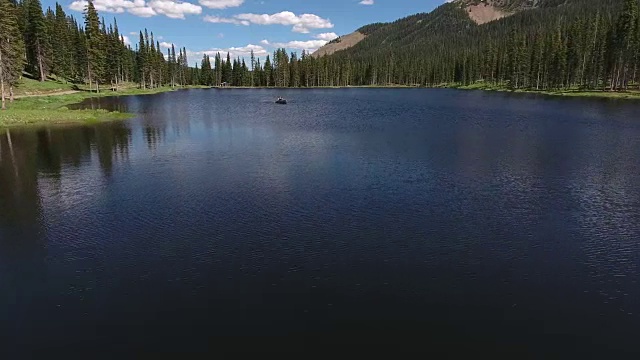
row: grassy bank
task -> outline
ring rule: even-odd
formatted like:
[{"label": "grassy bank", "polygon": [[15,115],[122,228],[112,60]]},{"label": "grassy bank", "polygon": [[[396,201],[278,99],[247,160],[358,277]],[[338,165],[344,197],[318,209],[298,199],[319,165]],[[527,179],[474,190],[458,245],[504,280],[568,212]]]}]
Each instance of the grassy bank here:
[{"label": "grassy bank", "polygon": [[[545,95],[571,97],[585,97],[600,98],[623,99],[635,99],[640,100],[640,91],[636,90],[631,90],[622,92],[614,91],[606,91],[571,89],[552,91],[525,90],[521,89],[515,90],[510,89],[506,86],[483,83],[477,83],[472,85],[450,84],[441,84],[430,88],[450,88],[468,90],[496,91],[500,92],[523,93],[540,94]],[[413,85],[392,85],[369,85],[347,86],[334,86],[304,87],[295,89],[336,89],[359,88],[375,88],[386,89],[409,88],[418,88],[423,86]],[[231,86],[226,86],[219,89],[280,89],[284,90],[293,88],[267,87],[253,87]]]},{"label": "grassy bank", "polygon": [[336,86],[321,86],[299,87],[292,87],[260,86],[225,86],[223,87],[215,86],[212,88],[221,89],[265,89],[282,90],[293,89],[297,90],[314,89],[337,89],[360,88],[387,89],[390,88],[418,88],[421,86],[415,85],[390,84],[392,85],[358,85]]},{"label": "grassy bank", "polygon": [[[47,123],[63,124],[70,123],[93,123],[103,121],[128,119],[134,115],[130,114],[100,110],[69,110],[68,105],[78,103],[87,98],[94,97],[139,95],[159,93],[174,90],[169,87],[163,87],[152,89],[137,89],[134,84],[125,84],[123,88],[116,92],[108,89],[98,94],[87,91],[81,87],[54,81],[49,81],[41,83],[33,80],[25,79],[16,90],[16,96],[25,96],[17,99],[12,103],[7,102],[8,110],[0,111],[0,127],[16,126]],[[56,95],[56,93],[63,93],[63,95]]]},{"label": "grassy bank", "polygon": [[607,98],[614,99],[631,99],[640,100],[640,91],[635,90],[623,91],[603,91],[591,90],[571,89],[552,91],[526,90],[519,89],[517,90],[512,90],[504,86],[484,83],[478,83],[470,85],[452,85],[444,84],[442,87],[470,90],[496,91],[505,92],[523,93],[540,94],[553,96],[576,97]]}]

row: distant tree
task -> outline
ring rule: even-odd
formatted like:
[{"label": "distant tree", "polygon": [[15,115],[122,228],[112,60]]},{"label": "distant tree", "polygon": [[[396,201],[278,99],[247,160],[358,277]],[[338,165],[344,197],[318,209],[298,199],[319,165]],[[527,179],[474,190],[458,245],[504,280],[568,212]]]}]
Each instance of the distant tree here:
[{"label": "distant tree", "polygon": [[634,60],[637,50],[638,30],[638,0],[625,0],[624,7],[617,20],[612,41],[611,52],[614,57],[614,62],[611,75],[611,89],[614,90],[626,89],[628,85],[628,80],[631,62]]},{"label": "distant tree", "polygon": [[50,68],[50,55],[51,49],[47,32],[47,27],[41,5],[40,0],[28,0],[26,3],[26,23],[25,36],[27,52],[27,62],[31,70],[37,74],[41,82],[45,81]]},{"label": "distant tree", "polygon": [[193,80],[191,75],[190,77],[188,61],[187,52],[185,47],[183,47],[182,52],[183,54],[181,63],[180,63],[183,76],[183,83],[186,85],[193,85]]},{"label": "distant tree", "polygon": [[250,81],[251,87],[255,86],[254,77],[254,76],[256,61],[255,55],[253,49],[250,52]]},{"label": "distant tree", "polygon": [[13,93],[12,88],[19,78],[23,68],[24,50],[24,45],[18,24],[16,6],[7,0],[0,0],[0,88],[1,106],[2,110],[6,110],[6,91],[8,90],[11,100],[13,100],[12,95]]},{"label": "distant tree", "polygon": [[139,78],[140,87],[145,90],[146,86],[146,71],[147,53],[145,39],[141,30],[139,33],[139,39],[137,55],[136,63],[137,71]]},{"label": "distant tree", "polygon": [[100,28],[100,21],[92,0],[88,0],[84,15],[85,19],[85,33],[87,41],[87,75],[89,82],[89,88],[92,89],[92,82],[95,82],[96,86],[96,92],[99,92],[99,82],[102,77],[104,68],[103,37]]},{"label": "distant tree", "polygon": [[222,82],[222,75],[223,71],[222,66],[221,54],[218,52],[215,57],[215,65],[214,63],[215,69],[214,73],[215,75],[215,79],[214,83],[216,86],[220,86]]},{"label": "distant tree", "polygon": [[71,76],[71,70],[72,66],[71,61],[71,46],[70,31],[67,16],[62,7],[59,3],[56,3],[55,12],[55,16],[51,40],[53,52],[52,72],[66,80]]},{"label": "distant tree", "polygon": [[230,54],[228,51],[226,61],[224,65],[223,72],[223,77],[222,81],[224,82],[231,83],[233,80],[233,68],[232,63],[230,58]]},{"label": "distant tree", "polygon": [[168,67],[169,76],[170,80],[170,85],[173,89],[175,86],[175,68],[176,70],[175,63],[176,59],[175,58],[175,46],[172,44],[171,48],[167,49]]},{"label": "distant tree", "polygon": [[273,85],[273,67],[268,54],[267,56],[264,65],[264,75],[265,77],[264,84],[267,88],[268,87]]},{"label": "distant tree", "polygon": [[203,57],[201,64],[200,71],[200,83],[201,85],[210,86],[213,84],[213,76],[210,59],[208,55],[204,54]]}]

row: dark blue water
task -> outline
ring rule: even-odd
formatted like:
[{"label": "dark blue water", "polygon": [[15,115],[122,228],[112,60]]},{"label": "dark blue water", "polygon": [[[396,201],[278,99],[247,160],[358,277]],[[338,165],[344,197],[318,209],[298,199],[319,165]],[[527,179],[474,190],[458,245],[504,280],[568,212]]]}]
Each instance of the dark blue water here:
[{"label": "dark blue water", "polygon": [[[411,90],[344,89],[340,90],[192,90],[148,96],[100,99],[83,105],[137,113],[133,120],[95,125],[12,130],[0,132],[0,351],[11,359],[67,353],[87,353],[94,357],[137,357],[143,354],[295,351],[338,354],[419,351],[453,355],[508,354],[517,358],[589,357],[638,358],[640,325],[640,102],[567,99],[451,90]],[[290,100],[286,107],[272,103],[279,94]]]}]

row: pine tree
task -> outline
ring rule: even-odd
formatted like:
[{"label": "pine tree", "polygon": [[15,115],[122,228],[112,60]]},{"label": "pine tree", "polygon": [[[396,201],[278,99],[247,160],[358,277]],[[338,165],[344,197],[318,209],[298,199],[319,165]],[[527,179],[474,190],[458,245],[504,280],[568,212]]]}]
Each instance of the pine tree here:
[{"label": "pine tree", "polygon": [[92,82],[96,82],[96,92],[99,92],[99,82],[103,75],[104,65],[103,43],[102,34],[100,30],[100,21],[92,0],[89,0],[85,10],[85,33],[87,41],[87,75],[89,82],[89,88],[92,89]]},{"label": "pine tree", "polygon": [[42,83],[46,80],[50,66],[50,51],[51,51],[44,14],[43,14],[40,0],[28,0],[26,7],[26,21],[25,36],[27,52],[27,61],[31,70],[38,74],[39,79]]},{"label": "pine tree", "polygon": [[203,57],[201,64],[200,71],[200,84],[203,85],[208,86],[212,85],[213,79],[212,71],[211,66],[210,59],[208,55],[204,54]]},{"label": "pine tree", "polygon": [[157,87],[157,71],[158,65],[156,55],[156,46],[154,42],[154,37],[153,32],[151,32],[149,52],[148,53],[148,64],[151,88]]},{"label": "pine tree", "polygon": [[84,30],[74,21],[73,30],[74,30],[73,37],[73,45],[74,49],[73,53],[74,59],[72,62],[73,70],[73,78],[77,81],[86,81],[88,73],[86,73],[87,67],[87,57],[88,53],[87,48],[87,41]]},{"label": "pine tree", "polygon": [[168,67],[168,71],[170,82],[170,84],[171,88],[175,88],[175,72],[174,74],[175,68],[175,48],[173,44],[172,44],[171,48],[167,48]]},{"label": "pine tree", "polygon": [[139,41],[137,53],[137,63],[136,65],[139,78],[140,87],[145,90],[146,86],[146,51],[146,46],[144,38],[142,31],[139,31]]},{"label": "pine tree", "polygon": [[56,3],[55,14],[55,18],[53,26],[52,37],[53,58],[52,67],[52,72],[66,80],[71,76],[70,31],[67,20],[67,16],[59,3]]},{"label": "pine tree", "polygon": [[[294,51],[293,53],[291,53],[289,66],[290,74],[289,86],[294,87],[299,87],[300,85],[300,78],[299,67],[298,62],[297,55]],[[345,85],[348,85],[348,81],[345,81]]]},{"label": "pine tree", "polygon": [[187,52],[185,47],[183,47],[182,50],[182,54],[181,68],[183,79],[183,84],[186,85],[192,85],[193,83],[193,79],[191,75],[190,77],[188,61]]},{"label": "pine tree", "polygon": [[5,96],[7,89],[11,102],[13,99],[13,93],[12,88],[19,78],[23,68],[24,46],[17,20],[17,15],[16,6],[7,0],[0,0],[0,88],[1,106],[2,110],[6,110],[6,100]]},{"label": "pine tree", "polygon": [[265,60],[264,69],[265,76],[264,84],[267,88],[273,85],[273,66],[269,57],[269,55],[268,54]]},{"label": "pine tree", "polygon": [[171,46],[171,61],[170,59],[171,67],[171,86],[174,87],[176,86],[176,81],[177,65],[178,65],[176,57],[176,48],[172,43]]},{"label": "pine tree", "polygon": [[255,55],[253,49],[252,49],[250,53],[250,81],[251,87],[255,86],[254,77],[255,68],[256,62]]},{"label": "pine tree", "polygon": [[637,0],[625,0],[624,7],[617,21],[613,38],[611,49],[614,59],[614,63],[611,75],[611,84],[610,89],[615,90],[626,89],[628,84],[629,65],[633,59],[636,50],[635,48],[638,30],[637,26],[638,20],[638,4]]},{"label": "pine tree", "polygon": [[242,61],[241,68],[241,82],[243,87],[248,87],[250,86],[251,76],[248,68],[245,62],[244,58],[240,61]]},{"label": "pine tree", "polygon": [[215,57],[215,72],[214,70],[215,76],[215,84],[216,86],[220,86],[222,82],[222,74],[223,70],[222,69],[222,65],[221,54],[218,52]]},{"label": "pine tree", "polygon": [[114,18],[113,26],[113,30],[109,38],[111,52],[109,52],[107,58],[112,57],[111,64],[112,69],[111,70],[114,83],[115,87],[115,91],[119,91],[119,85],[122,80],[123,74],[123,64],[125,60],[124,51],[125,53],[126,48],[119,32],[118,24],[116,19]]},{"label": "pine tree", "polygon": [[230,53],[227,53],[227,58],[224,66],[224,70],[223,77],[222,81],[231,84],[233,80],[233,68],[230,57]]}]

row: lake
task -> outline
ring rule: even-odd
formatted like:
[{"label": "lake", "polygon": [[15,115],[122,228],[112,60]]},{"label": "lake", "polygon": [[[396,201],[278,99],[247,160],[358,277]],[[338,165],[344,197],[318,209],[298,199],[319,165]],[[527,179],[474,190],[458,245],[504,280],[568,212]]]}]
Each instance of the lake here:
[{"label": "lake", "polygon": [[[606,358],[636,357],[640,324],[640,102],[557,98],[520,94],[428,89],[193,90],[152,95],[88,100],[79,106],[134,112],[134,120],[89,125],[0,130],[0,328],[4,352],[17,359],[67,352],[127,356],[144,354],[291,351],[319,352],[442,351],[457,355],[508,353],[520,358],[599,356]],[[274,105],[277,95],[289,99],[289,105]]]}]

